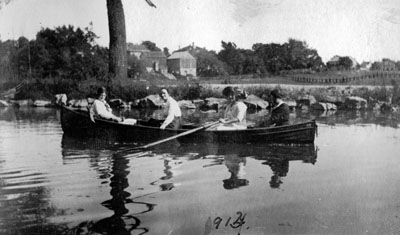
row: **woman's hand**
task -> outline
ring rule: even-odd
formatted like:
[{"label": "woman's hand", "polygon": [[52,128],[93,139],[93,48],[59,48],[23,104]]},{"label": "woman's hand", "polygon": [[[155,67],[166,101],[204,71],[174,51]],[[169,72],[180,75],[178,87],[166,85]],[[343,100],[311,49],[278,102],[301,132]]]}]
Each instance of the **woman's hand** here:
[{"label": "woman's hand", "polygon": [[225,119],[227,118],[223,119],[222,118],[218,120],[220,121],[218,122],[225,124],[227,124],[239,122],[239,119],[236,118],[232,119]]},{"label": "woman's hand", "polygon": [[221,118],[220,120],[219,118],[219,122],[223,124],[227,123],[226,122],[226,119]]}]

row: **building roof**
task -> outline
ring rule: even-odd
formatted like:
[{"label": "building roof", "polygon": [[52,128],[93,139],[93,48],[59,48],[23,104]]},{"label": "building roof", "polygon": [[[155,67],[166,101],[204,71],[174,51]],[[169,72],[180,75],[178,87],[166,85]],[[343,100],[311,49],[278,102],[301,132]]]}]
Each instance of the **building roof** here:
[{"label": "building roof", "polygon": [[134,52],[149,52],[149,51],[146,46],[137,44],[128,43],[127,46],[127,51]]},{"label": "building roof", "polygon": [[338,62],[340,58],[340,56],[336,55],[335,56],[331,58],[328,62]]},{"label": "building roof", "polygon": [[141,58],[166,58],[165,54],[163,53],[165,52],[159,51],[147,51],[149,52],[144,52],[141,56]]},{"label": "building roof", "polygon": [[175,52],[167,58],[170,59],[191,59],[195,60],[195,59],[190,53],[186,51],[181,51],[183,52]]},{"label": "building roof", "polygon": [[[340,58],[343,58],[340,56],[336,55],[330,59],[327,63],[333,63],[331,64],[339,63]],[[358,63],[355,58],[348,56],[352,61],[352,65],[353,67],[357,65]],[[344,55],[343,57],[345,57]]]}]

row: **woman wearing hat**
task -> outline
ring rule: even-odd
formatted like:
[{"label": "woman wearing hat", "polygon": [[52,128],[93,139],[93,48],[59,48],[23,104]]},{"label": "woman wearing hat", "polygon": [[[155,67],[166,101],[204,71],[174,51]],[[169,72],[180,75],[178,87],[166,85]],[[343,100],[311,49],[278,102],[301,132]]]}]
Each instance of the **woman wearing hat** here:
[{"label": "woman wearing hat", "polygon": [[269,119],[264,125],[265,126],[277,126],[288,125],[289,123],[289,115],[290,111],[289,107],[282,99],[282,95],[279,91],[279,90],[276,89],[271,91],[270,95],[273,107],[271,109],[271,115]]}]

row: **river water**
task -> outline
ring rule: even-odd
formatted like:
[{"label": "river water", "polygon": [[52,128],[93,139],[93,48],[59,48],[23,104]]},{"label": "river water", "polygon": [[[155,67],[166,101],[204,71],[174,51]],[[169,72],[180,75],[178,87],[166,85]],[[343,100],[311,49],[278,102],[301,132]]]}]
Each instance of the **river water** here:
[{"label": "river water", "polygon": [[[0,108],[0,234],[264,234],[400,234],[400,133],[398,116],[391,114],[364,112],[318,113],[291,113],[292,118],[296,120],[316,118],[319,128],[315,143],[307,145],[262,145],[211,143],[182,143],[172,141],[143,152],[117,153],[118,149],[128,147],[128,143],[105,143],[100,140],[65,137],[61,128],[58,109],[42,108]],[[249,119],[254,121],[264,113],[249,114]],[[192,117],[198,118],[202,116],[192,112]]]}]

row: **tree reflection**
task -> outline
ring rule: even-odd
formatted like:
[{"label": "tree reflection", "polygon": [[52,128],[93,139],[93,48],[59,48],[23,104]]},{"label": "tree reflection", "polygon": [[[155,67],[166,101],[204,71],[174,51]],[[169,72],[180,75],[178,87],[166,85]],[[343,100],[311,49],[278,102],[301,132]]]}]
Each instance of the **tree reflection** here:
[{"label": "tree reflection", "polygon": [[[141,232],[140,234],[148,232],[148,228],[140,227],[142,221],[136,216],[137,214],[129,214],[126,204],[131,203],[145,205],[148,209],[138,214],[146,213],[153,210],[154,206],[155,205],[143,202],[137,202],[130,198],[131,194],[125,190],[129,185],[128,178],[129,172],[129,158],[119,154],[114,154],[110,156],[111,160],[111,164],[110,168],[103,168],[100,172],[100,178],[110,178],[110,191],[111,199],[105,201],[100,204],[113,211],[113,215],[95,222],[84,222],[77,226],[74,230],[79,233],[79,231],[88,231],[103,234],[129,234],[133,231]],[[103,148],[108,145],[99,145],[99,139],[87,139],[84,141],[75,139],[70,137],[64,136],[63,139],[63,154],[70,153],[81,155],[82,151],[89,155],[91,161],[95,161],[99,159],[100,153],[99,147]],[[77,153],[77,149],[81,149],[81,153]],[[82,141],[86,147],[81,146]],[[63,155],[66,159],[69,155]]]},{"label": "tree reflection", "polygon": [[[111,189],[110,193],[112,198],[102,203],[102,205],[115,212],[111,217],[105,218],[96,222],[93,226],[93,231],[100,233],[113,234],[130,234],[129,229],[123,218],[123,216],[129,212],[125,205],[127,199],[131,194],[123,189],[128,188],[129,184],[127,178],[129,173],[128,168],[129,160],[125,158],[114,158],[112,162],[111,179],[110,185]],[[134,220],[134,224],[128,225],[131,227],[137,227],[141,220],[137,219],[138,220]]]}]

